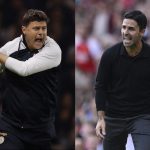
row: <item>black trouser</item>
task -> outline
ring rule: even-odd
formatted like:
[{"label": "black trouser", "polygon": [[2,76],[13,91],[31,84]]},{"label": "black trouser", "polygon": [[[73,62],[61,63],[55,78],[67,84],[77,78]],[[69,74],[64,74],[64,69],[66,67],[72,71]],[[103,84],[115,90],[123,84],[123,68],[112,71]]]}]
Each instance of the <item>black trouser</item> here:
[{"label": "black trouser", "polygon": [[140,115],[142,116],[138,116],[130,118],[123,119],[117,118],[105,117],[106,127],[106,135],[103,142],[104,150],[124,150],[126,149],[126,145],[128,134],[130,133],[132,137],[135,150],[150,150],[150,115]]},{"label": "black trouser", "polygon": [[[3,120],[0,119],[0,150],[49,150],[51,149],[50,146],[51,143],[49,135],[48,136],[47,132],[43,132],[41,128],[41,130],[25,129],[17,128],[9,124]],[[4,138],[4,143],[3,141]]]},{"label": "black trouser", "polygon": [[23,141],[19,138],[16,136],[12,134],[7,132],[8,134],[5,138],[4,142],[1,144],[0,145],[0,150],[50,150],[50,144],[46,143],[45,144],[43,143],[39,143],[38,145],[36,144],[30,144]]}]

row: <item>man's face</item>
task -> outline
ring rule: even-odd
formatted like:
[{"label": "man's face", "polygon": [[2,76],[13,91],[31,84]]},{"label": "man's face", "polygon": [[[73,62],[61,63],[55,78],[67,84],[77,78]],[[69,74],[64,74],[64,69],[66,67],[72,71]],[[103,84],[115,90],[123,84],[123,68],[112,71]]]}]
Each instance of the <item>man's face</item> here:
[{"label": "man's face", "polygon": [[31,22],[26,26],[23,26],[22,29],[23,34],[25,35],[25,39],[29,48],[32,49],[38,49],[42,48],[43,45],[46,39],[47,33],[47,23],[44,21],[39,21],[41,22],[35,21]]},{"label": "man's face", "polygon": [[141,39],[144,33],[144,29],[142,30],[141,31],[137,23],[137,22],[132,19],[124,19],[122,24],[121,33],[122,33],[123,43],[125,47],[131,47],[135,45],[138,45],[136,44],[140,42],[138,41],[141,41]]}]

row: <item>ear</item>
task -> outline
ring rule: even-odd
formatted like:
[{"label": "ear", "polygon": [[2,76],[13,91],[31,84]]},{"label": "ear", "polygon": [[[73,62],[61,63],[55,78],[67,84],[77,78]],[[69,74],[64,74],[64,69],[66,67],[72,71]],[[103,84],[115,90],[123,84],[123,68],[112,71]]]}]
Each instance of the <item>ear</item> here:
[{"label": "ear", "polygon": [[145,30],[146,29],[142,29],[140,32],[142,37],[143,35],[144,37]]},{"label": "ear", "polygon": [[22,26],[22,32],[25,36],[26,31],[26,27],[24,26]]}]

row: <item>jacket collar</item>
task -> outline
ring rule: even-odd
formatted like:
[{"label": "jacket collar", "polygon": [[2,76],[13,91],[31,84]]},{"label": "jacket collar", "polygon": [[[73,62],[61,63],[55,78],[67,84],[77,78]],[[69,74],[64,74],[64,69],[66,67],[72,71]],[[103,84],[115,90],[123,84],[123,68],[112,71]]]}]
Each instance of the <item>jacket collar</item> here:
[{"label": "jacket collar", "polygon": [[[138,57],[146,57],[144,58],[150,57],[150,46],[147,44],[142,40],[142,49],[140,53],[139,52]],[[122,42],[120,53],[120,55],[124,56],[128,56],[127,52]]]}]

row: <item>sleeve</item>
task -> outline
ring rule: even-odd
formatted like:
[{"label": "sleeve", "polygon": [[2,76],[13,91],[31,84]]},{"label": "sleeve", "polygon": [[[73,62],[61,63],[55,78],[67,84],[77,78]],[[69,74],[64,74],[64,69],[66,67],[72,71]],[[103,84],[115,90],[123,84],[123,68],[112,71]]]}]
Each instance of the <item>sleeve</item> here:
[{"label": "sleeve", "polygon": [[[5,45],[0,48],[0,53],[2,53],[8,56],[10,53],[14,51],[14,48],[17,49],[15,48],[17,44],[16,45],[17,42],[15,41],[19,41],[19,38],[17,38],[12,41],[7,42]],[[2,71],[4,67],[5,66],[0,63],[0,72],[2,72]],[[13,48],[12,46],[13,44]]]},{"label": "sleeve", "polygon": [[109,84],[110,84],[111,68],[111,60],[108,58],[110,58],[108,54],[108,51],[105,51],[102,56],[99,66],[97,75],[96,80],[95,88],[96,92],[95,99],[97,111],[105,111],[105,108],[106,102],[108,99],[108,95],[107,93]]},{"label": "sleeve", "polygon": [[16,51],[17,51],[19,43],[21,39],[21,37],[18,37],[13,40],[8,42],[3,46],[0,48],[0,53],[2,53],[8,56],[12,53]]},{"label": "sleeve", "polygon": [[5,67],[11,71],[21,76],[28,76],[45,70],[50,69],[59,65],[61,61],[61,50],[57,43],[53,40],[51,38],[50,44],[45,45],[38,54],[37,54],[25,61],[20,61],[16,59],[10,57],[6,60]]}]

